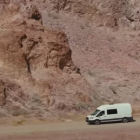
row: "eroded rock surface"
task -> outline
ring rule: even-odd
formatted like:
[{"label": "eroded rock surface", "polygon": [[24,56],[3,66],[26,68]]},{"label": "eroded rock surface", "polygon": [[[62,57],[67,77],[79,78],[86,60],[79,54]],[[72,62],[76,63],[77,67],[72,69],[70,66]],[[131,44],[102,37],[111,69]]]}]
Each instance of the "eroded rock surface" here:
[{"label": "eroded rock surface", "polygon": [[[1,106],[7,113],[12,115],[29,114],[33,114],[39,116],[43,115],[47,117],[51,114],[50,110],[64,111],[73,111],[86,110],[90,108],[89,104],[94,105],[94,99],[92,96],[92,91],[90,86],[80,73],[80,69],[74,65],[71,57],[72,53],[71,49],[70,49],[67,37],[63,31],[50,29],[42,25],[42,17],[36,6],[32,4],[28,6],[28,5],[22,6],[18,3],[11,3],[6,5],[2,14],[0,18],[1,23],[0,24],[0,72],[2,77],[6,78],[11,81],[10,86],[12,91],[8,92],[9,85],[5,80],[5,82],[1,81]],[[11,98],[11,102],[7,99]],[[8,84],[8,88],[6,85]],[[9,96],[6,94],[10,94]]]},{"label": "eroded rock surface", "polygon": [[[93,107],[103,103],[128,102],[134,104],[138,104],[140,100],[139,88],[140,76],[139,34],[140,35],[139,29],[140,24],[139,19],[140,15],[139,10],[140,1],[136,0],[130,0],[126,1],[122,0],[108,0],[104,1],[100,0],[32,0],[11,0],[9,1],[2,1],[0,5],[0,78],[4,84],[1,84],[1,107],[6,115],[16,115],[20,113],[47,117],[55,115],[56,116],[61,116],[69,112],[74,113],[83,113],[86,111],[93,110]],[[15,95],[19,94],[19,89],[23,92],[23,100],[19,95],[17,100],[11,103],[11,106],[5,101],[4,89],[7,88],[7,80],[20,87],[15,90]],[[19,104],[19,108],[17,112],[9,111],[10,107],[15,105],[15,104]],[[9,97],[13,100],[13,94]],[[28,102],[23,101],[24,98]]]}]

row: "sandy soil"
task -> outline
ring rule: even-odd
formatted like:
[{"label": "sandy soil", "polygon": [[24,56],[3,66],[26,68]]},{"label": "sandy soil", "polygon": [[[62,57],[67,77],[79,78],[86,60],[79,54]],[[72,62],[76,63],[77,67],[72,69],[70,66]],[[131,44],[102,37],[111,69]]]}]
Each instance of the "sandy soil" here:
[{"label": "sandy soil", "polygon": [[140,132],[139,134],[140,127],[136,128],[122,129],[105,130],[100,130],[92,131],[94,130],[86,131],[82,131],[68,132],[51,133],[42,133],[27,135],[15,135],[3,137],[0,137],[0,140],[33,140],[55,140],[57,137],[57,140],[94,140],[92,139],[99,140],[109,140],[107,139],[114,140],[139,140],[140,138]]},{"label": "sandy soil", "polygon": [[85,121],[75,122],[65,122],[61,123],[45,124],[31,125],[2,127],[1,125],[0,129],[0,140],[25,140],[53,140],[57,138],[57,140],[88,140],[92,139],[93,140],[93,138],[97,140],[105,140],[109,139],[114,140],[139,140],[140,138],[140,118],[135,118],[135,120],[134,122],[126,123],[118,123],[102,124],[97,126],[95,125],[88,125]]}]

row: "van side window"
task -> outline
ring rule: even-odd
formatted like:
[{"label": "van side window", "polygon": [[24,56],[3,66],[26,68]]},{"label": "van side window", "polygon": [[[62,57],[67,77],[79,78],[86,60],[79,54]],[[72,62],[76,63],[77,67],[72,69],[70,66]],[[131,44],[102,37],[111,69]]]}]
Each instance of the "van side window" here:
[{"label": "van side window", "polygon": [[117,114],[117,109],[108,109],[107,112],[108,115],[115,114]]},{"label": "van side window", "polygon": [[97,116],[97,117],[105,115],[105,111],[101,111]]}]

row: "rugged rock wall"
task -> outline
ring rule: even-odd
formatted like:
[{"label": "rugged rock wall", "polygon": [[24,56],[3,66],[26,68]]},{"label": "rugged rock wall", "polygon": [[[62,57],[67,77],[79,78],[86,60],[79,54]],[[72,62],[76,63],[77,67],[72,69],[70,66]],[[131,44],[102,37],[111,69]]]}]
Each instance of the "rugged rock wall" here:
[{"label": "rugged rock wall", "polygon": [[139,22],[140,16],[140,11],[139,7],[140,3],[138,0],[104,0],[106,1],[98,0],[76,0],[78,1],[72,0],[47,0],[42,2],[44,2],[43,6],[42,3],[36,0],[36,2],[40,4],[41,9],[46,9],[49,11],[54,11],[57,13],[63,12],[66,13],[70,13],[72,17],[76,15],[80,17],[84,17],[87,21],[87,22],[91,22],[93,24],[97,26],[107,26],[112,28],[116,27],[129,29],[138,30],[139,30],[140,26]]},{"label": "rugged rock wall", "polygon": [[108,0],[104,1],[100,0],[76,0],[78,1],[72,0],[32,0],[34,1],[26,0],[1,0],[1,3],[9,4],[11,2],[18,3],[23,6],[28,5],[29,5],[32,3],[36,4],[41,11],[45,10],[49,11],[53,11],[57,13],[68,13],[72,15],[70,16],[74,16],[76,15],[80,17],[84,17],[87,21],[88,22],[90,22],[97,26],[106,26],[114,28],[115,27],[124,28],[128,29],[139,30],[140,26],[139,23],[140,15],[140,11],[139,6],[140,4],[138,0],[126,0],[128,1],[122,0]]},{"label": "rugged rock wall", "polygon": [[[0,91],[1,108],[5,111],[5,115],[32,114],[40,116],[42,115],[48,117],[54,115],[54,113],[49,113],[55,111],[56,117],[60,111],[65,111],[66,115],[68,110],[73,112],[81,110],[86,111],[91,107],[95,105],[93,94],[93,90],[84,78],[80,75],[80,69],[75,66],[71,58],[72,52],[69,46],[68,40],[66,34],[59,30],[53,30],[43,26],[42,21],[42,17],[36,6],[34,4],[24,5],[17,3],[11,3],[6,5],[0,19],[0,62],[1,84]],[[3,78],[7,79],[11,82],[3,81]]]},{"label": "rugged rock wall", "polygon": [[40,9],[42,9],[43,20],[43,24],[48,26],[52,28],[59,28],[67,34],[69,41],[70,46],[73,51],[73,59],[75,63],[81,70],[85,77],[88,81],[94,88],[101,99],[102,103],[115,102],[131,102],[132,104],[139,103],[140,98],[139,89],[139,81],[140,83],[139,75],[140,71],[139,54],[139,22],[139,1],[135,0],[131,1],[131,0],[126,1],[120,0],[104,0],[106,1],[98,0],[85,0],[74,1],[70,0],[64,1],[65,0],[52,1],[46,0],[43,6],[40,4]]},{"label": "rugged rock wall", "polygon": [[[68,112],[81,112],[91,110],[95,105],[112,102],[124,102],[139,103],[140,99],[139,90],[140,92],[139,84],[140,80],[139,76],[140,72],[139,53],[139,0],[108,0],[104,1],[100,0],[31,0],[10,0],[8,1],[2,1],[1,7],[0,26],[0,64],[1,94],[0,98],[1,102],[1,114],[8,115],[28,114],[32,115],[49,117],[54,115],[59,116]],[[106,28],[107,26],[112,28],[113,30]],[[8,95],[5,94],[5,88],[8,93]],[[12,100],[10,105],[8,104],[10,99]]]}]

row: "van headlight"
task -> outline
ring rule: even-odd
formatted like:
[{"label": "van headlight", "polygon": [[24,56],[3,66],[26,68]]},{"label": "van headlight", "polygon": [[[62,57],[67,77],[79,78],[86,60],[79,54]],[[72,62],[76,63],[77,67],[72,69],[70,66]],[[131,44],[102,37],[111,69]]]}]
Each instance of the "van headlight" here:
[{"label": "van headlight", "polygon": [[90,119],[94,119],[94,117],[90,117]]}]

